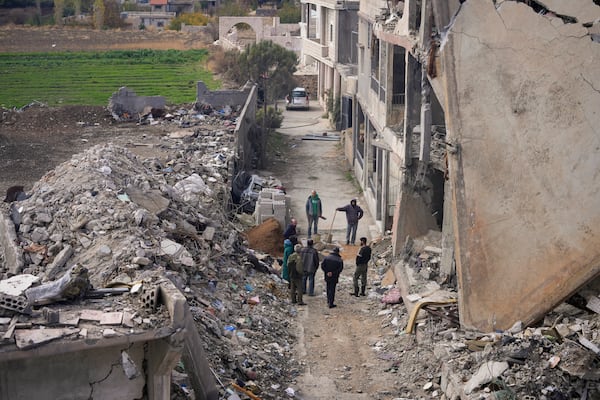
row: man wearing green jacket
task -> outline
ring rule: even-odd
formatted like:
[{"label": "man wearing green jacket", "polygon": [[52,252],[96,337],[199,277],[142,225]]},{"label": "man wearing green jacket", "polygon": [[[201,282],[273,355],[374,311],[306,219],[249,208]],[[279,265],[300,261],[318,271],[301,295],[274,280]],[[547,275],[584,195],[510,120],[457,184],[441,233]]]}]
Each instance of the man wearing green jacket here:
[{"label": "man wearing green jacket", "polygon": [[308,238],[311,238],[313,231],[316,235],[318,232],[318,222],[322,215],[322,204],[316,190],[312,190],[311,194],[308,198],[306,204],[306,212],[308,223]]}]

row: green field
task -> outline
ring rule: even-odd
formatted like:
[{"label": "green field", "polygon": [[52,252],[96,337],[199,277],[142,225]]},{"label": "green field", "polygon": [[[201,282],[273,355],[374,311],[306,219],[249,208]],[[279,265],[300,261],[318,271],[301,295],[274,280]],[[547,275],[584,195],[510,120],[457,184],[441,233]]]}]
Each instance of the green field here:
[{"label": "green field", "polygon": [[160,51],[154,50],[133,50],[129,51],[32,53],[0,53],[0,107],[21,107],[34,101],[38,101],[52,106],[69,105],[107,105],[110,96],[122,86],[126,86],[142,96],[164,96],[168,104],[193,103],[196,98],[196,82],[202,79],[211,90],[217,89],[221,84],[213,78],[213,74],[202,67],[208,54],[207,50],[189,50],[185,51],[171,50]]}]

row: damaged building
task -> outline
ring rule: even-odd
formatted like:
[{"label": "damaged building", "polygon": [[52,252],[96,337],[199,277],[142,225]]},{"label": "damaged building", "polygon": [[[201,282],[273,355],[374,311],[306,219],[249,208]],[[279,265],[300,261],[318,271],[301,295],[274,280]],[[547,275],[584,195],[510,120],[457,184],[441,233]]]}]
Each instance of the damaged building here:
[{"label": "damaged building", "polygon": [[[275,306],[270,316],[252,309],[257,303],[281,302],[272,292],[281,280],[269,269],[273,260],[258,260],[231,218],[231,176],[257,162],[255,113],[257,92],[254,87],[242,91],[215,93],[199,89],[198,102],[190,109],[166,109],[161,99],[139,97],[125,87],[112,95],[108,111],[119,124],[131,120],[143,125],[165,125],[158,142],[133,144],[126,138],[128,148],[153,146],[153,158],[141,158],[125,147],[109,143],[92,147],[49,171],[25,193],[23,187],[14,187],[15,195],[5,199],[0,224],[0,399],[83,398],[116,399],[170,399],[179,394],[184,399],[192,391],[198,399],[218,399],[218,374],[234,375],[240,368],[237,358],[249,339],[240,336],[234,345],[222,334],[243,313],[245,319],[237,324],[250,337],[255,335],[256,324],[264,324],[280,310]],[[260,336],[276,359],[253,360],[255,366],[264,362],[283,370],[283,353],[291,351],[287,341],[275,337],[284,329],[276,325],[271,333],[261,328]],[[211,357],[229,360],[231,370],[214,371],[208,364]],[[234,288],[242,287],[244,300]],[[248,354],[242,361],[249,362],[254,358]]]},{"label": "damaged building", "polygon": [[[441,232],[440,269],[445,276],[456,276],[461,325],[484,331],[507,329],[519,320],[528,325],[542,318],[545,313],[595,279],[600,272],[598,229],[598,171],[600,83],[600,47],[598,41],[600,6],[592,0],[573,1],[399,0],[392,1],[361,1],[358,10],[356,71],[334,58],[329,64],[336,79],[321,76],[319,81],[332,83],[319,93],[324,103],[328,88],[341,102],[341,123],[345,133],[345,153],[380,230],[392,230],[395,254],[402,253],[407,237],[421,236],[432,230]],[[347,36],[330,33],[349,28],[339,26],[331,11],[341,8],[340,2],[302,0],[303,16],[308,32],[305,40],[316,41],[330,50],[339,48]],[[311,27],[316,28],[315,39],[310,36]]]}]

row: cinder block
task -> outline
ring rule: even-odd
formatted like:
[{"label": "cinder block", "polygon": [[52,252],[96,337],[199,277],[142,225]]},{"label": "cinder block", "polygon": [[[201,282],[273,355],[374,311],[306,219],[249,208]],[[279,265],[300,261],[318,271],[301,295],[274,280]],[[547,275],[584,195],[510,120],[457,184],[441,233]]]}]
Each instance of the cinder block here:
[{"label": "cinder block", "polygon": [[259,192],[259,199],[272,199],[273,197],[273,193],[269,192],[264,189]]}]

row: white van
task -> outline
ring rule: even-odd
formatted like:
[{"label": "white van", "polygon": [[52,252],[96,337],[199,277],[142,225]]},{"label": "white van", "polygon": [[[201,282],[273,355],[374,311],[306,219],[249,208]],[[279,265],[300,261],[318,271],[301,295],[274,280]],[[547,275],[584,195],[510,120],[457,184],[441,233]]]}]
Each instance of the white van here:
[{"label": "white van", "polygon": [[292,91],[290,95],[286,96],[286,109],[290,110],[291,109],[300,109],[309,110],[309,97],[308,93],[305,88],[299,87],[295,87]]}]

